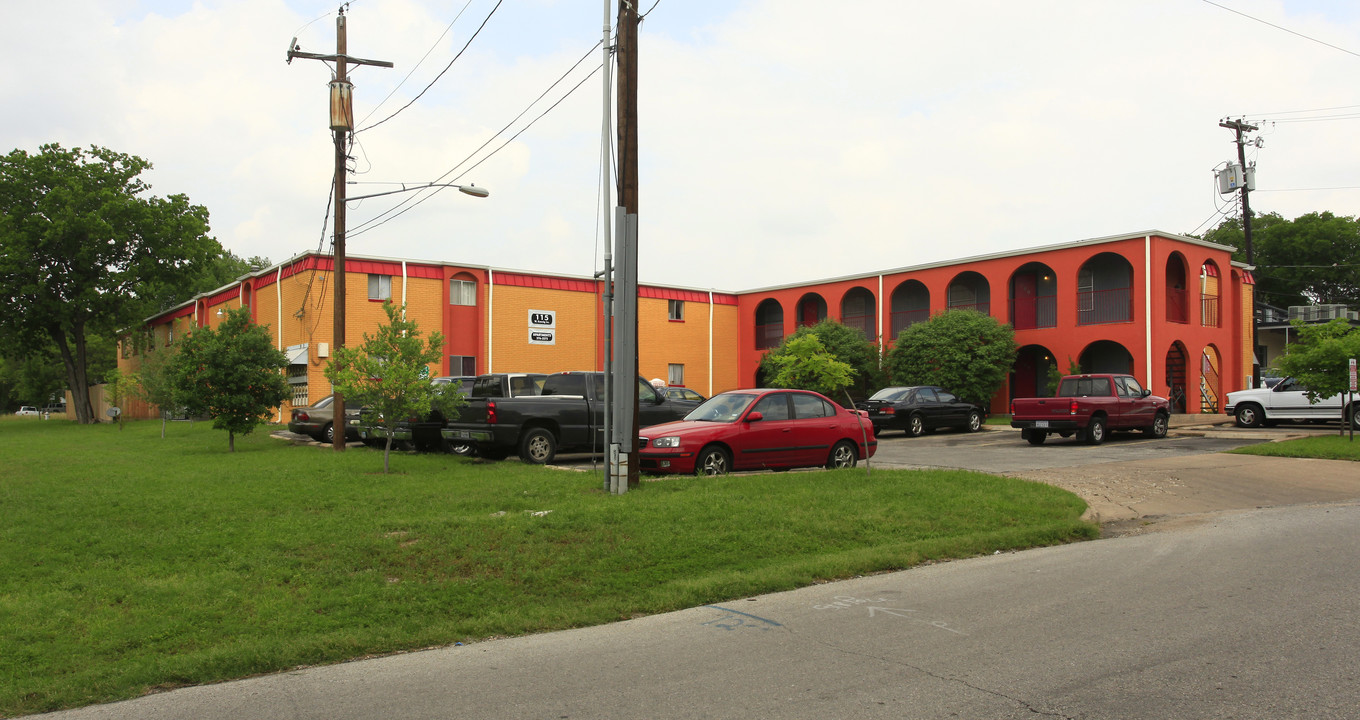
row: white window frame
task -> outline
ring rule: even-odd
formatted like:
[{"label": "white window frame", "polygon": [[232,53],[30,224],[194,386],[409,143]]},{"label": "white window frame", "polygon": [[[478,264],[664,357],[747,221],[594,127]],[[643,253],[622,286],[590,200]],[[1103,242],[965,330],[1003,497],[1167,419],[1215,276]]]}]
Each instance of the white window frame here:
[{"label": "white window frame", "polygon": [[386,300],[390,300],[392,296],[391,285],[392,275],[368,274],[368,299],[377,301]]},{"label": "white window frame", "polygon": [[684,321],[684,308],[685,304],[683,300],[677,300],[673,299],[668,301],[668,319],[671,321]]},{"label": "white window frame", "polygon": [[450,304],[461,306],[476,306],[476,281],[455,278],[450,280],[449,290]]},{"label": "white window frame", "polygon": [[668,365],[668,385],[682,387],[685,385],[684,380],[684,364],[679,364],[673,363]]}]

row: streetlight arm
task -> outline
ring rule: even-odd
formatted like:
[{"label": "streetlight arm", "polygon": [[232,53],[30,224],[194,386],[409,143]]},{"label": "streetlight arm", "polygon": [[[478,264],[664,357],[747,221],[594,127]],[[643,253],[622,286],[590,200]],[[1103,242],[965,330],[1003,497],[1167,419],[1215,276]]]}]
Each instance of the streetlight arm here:
[{"label": "streetlight arm", "polygon": [[473,185],[463,185],[439,183],[428,183],[409,187],[404,186],[400,189],[365,195],[346,197],[346,201],[359,200],[406,192],[410,192],[437,187],[446,187],[455,188],[465,194],[475,197],[484,198],[489,196],[489,190]]}]

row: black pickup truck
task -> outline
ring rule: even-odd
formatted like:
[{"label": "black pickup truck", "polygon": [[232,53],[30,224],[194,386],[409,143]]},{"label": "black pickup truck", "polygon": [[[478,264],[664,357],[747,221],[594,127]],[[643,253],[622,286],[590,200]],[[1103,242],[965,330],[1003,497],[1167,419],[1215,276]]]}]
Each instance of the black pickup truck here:
[{"label": "black pickup truck", "polygon": [[[441,435],[449,443],[471,443],[479,456],[501,460],[515,452],[527,463],[542,464],[551,462],[558,452],[602,452],[604,448],[603,418],[604,414],[604,375],[599,372],[564,372],[548,375],[543,382],[540,394],[533,396],[473,399],[456,420],[445,425]],[[671,399],[657,392],[645,379],[638,377],[639,404],[638,425],[643,427],[681,419],[697,406],[699,402]]]},{"label": "black pickup truck", "polygon": [[[442,377],[432,379],[433,384],[453,383],[465,398],[497,398],[536,394],[546,375],[527,373],[493,373],[478,376]],[[392,435],[393,440],[414,446],[418,449],[428,451],[442,448],[444,451],[462,455],[473,455],[472,445],[445,441],[441,438],[441,431],[448,420],[458,420],[468,409],[464,406],[452,412],[449,417],[437,409],[424,418],[411,418],[396,422]],[[365,417],[361,431],[362,440],[371,438],[378,441],[386,438],[387,430],[378,421],[377,417]]]}]

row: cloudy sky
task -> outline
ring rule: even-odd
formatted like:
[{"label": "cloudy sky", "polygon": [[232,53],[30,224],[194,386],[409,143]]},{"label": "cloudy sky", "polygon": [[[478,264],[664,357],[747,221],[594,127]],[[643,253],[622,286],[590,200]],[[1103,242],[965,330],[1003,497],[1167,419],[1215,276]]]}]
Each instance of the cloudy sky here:
[{"label": "cloudy sky", "polygon": [[[1213,169],[1236,155],[1231,133],[1217,124],[1229,116],[1261,125],[1253,209],[1293,217],[1316,209],[1360,216],[1360,4],[1350,0],[1003,0],[826,2],[822,0],[641,0],[640,62],[640,280],[688,287],[742,290],[1146,230],[1204,232],[1232,206],[1213,186]],[[354,0],[347,11],[349,55],[394,62],[395,67],[353,70],[357,133],[350,196],[393,189],[387,182],[453,182],[487,187],[491,197],[406,193],[349,204],[349,254],[436,260],[587,276],[601,266],[600,191],[603,88],[599,72],[605,2],[582,0]],[[8,72],[0,80],[0,150],[99,145],[148,158],[154,194],[185,194],[211,211],[213,234],[234,254],[280,260],[332,244],[327,216],[334,153],[326,115],[330,67],[317,60],[284,61],[291,37],[307,52],[335,52],[334,0],[47,0],[7,0],[1,35]]]}]

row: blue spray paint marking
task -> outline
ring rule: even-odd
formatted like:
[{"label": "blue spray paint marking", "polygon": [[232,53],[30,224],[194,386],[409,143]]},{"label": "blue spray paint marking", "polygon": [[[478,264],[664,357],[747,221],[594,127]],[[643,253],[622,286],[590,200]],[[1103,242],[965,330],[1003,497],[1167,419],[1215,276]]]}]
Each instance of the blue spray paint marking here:
[{"label": "blue spray paint marking", "polygon": [[[783,627],[778,622],[732,609],[714,605],[708,605],[704,607],[722,611],[734,615],[738,615],[777,627]],[[739,621],[734,625],[726,625],[714,623],[704,623],[707,624],[715,624],[715,626],[730,630],[745,624],[744,621]]]}]

